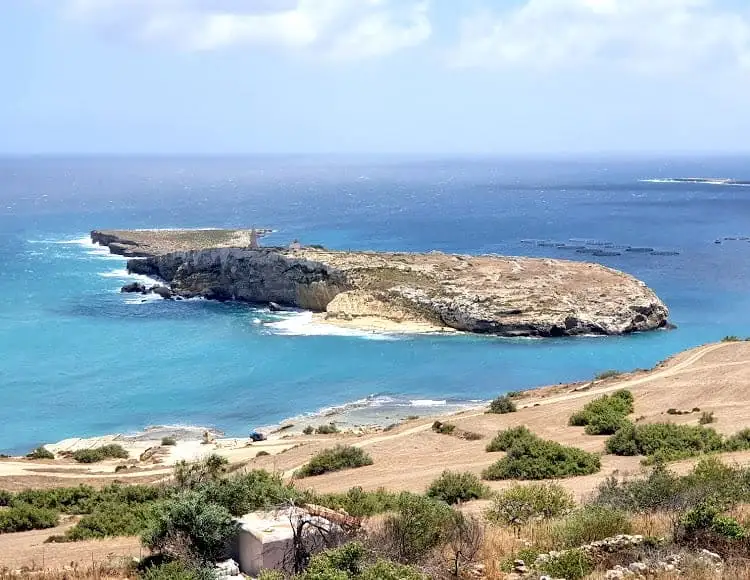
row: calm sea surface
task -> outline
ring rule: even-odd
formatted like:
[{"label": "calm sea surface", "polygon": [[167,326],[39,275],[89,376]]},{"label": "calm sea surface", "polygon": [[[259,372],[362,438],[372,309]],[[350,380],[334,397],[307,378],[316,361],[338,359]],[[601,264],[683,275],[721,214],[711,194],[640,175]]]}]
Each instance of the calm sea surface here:
[{"label": "calm sea surface", "polygon": [[[23,452],[39,443],[70,437],[136,431],[157,424],[212,426],[240,436],[251,427],[349,402],[381,407],[450,408],[519,388],[588,378],[602,370],[647,367],[676,352],[732,334],[750,335],[750,242],[716,238],[750,236],[750,187],[646,181],[689,176],[750,178],[747,159],[612,160],[396,159],[255,158],[217,159],[10,159],[0,159],[0,453]],[[142,300],[117,292],[128,279],[124,261],[88,244],[85,237],[92,228],[253,227],[277,229],[265,243],[322,243],[330,248],[508,254],[594,260],[636,275],[656,290],[671,310],[677,329],[618,338],[521,340],[475,337],[398,337],[333,331],[313,326],[305,313],[274,316],[247,306],[194,301]],[[535,243],[529,239],[580,244],[584,242],[651,247],[680,255],[637,254],[597,257]]]}]

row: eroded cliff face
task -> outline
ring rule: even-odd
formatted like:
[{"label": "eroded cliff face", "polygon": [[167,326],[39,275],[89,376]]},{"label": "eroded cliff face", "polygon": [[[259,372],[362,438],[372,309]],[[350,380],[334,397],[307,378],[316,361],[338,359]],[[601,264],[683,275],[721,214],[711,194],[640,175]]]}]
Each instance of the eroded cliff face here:
[{"label": "eroded cliff face", "polygon": [[395,322],[414,322],[464,331],[509,336],[559,336],[583,334],[621,334],[659,328],[667,325],[668,309],[652,291],[633,276],[595,264],[543,259],[478,256],[458,256],[439,253],[415,254],[272,249],[221,248],[172,253],[129,262],[129,271],[164,279],[179,296],[263,303],[273,302],[323,313],[328,320],[356,326],[357,320],[380,319]]}]

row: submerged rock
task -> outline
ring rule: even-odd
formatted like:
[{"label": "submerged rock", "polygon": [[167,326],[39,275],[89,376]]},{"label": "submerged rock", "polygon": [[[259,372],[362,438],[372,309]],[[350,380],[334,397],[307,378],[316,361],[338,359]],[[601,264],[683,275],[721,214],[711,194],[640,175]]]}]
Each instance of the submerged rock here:
[{"label": "submerged rock", "polygon": [[134,293],[147,294],[147,288],[142,284],[138,282],[134,282],[124,285],[121,289],[121,293]]}]

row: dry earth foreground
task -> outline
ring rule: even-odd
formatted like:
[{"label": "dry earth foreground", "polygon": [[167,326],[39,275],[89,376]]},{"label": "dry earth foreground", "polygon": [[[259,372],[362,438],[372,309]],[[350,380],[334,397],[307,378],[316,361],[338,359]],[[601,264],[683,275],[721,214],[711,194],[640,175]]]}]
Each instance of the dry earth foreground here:
[{"label": "dry earth foreground", "polygon": [[[589,334],[622,334],[666,327],[669,311],[650,288],[630,275],[595,264],[559,260],[466,255],[330,251],[314,247],[272,248],[250,248],[247,243],[228,248],[239,235],[237,231],[198,233],[179,231],[167,232],[93,231],[91,240],[109,247],[112,252],[149,257],[128,261],[128,271],[160,279],[169,284],[158,292],[168,297],[200,297],[306,309],[320,314],[323,322],[366,329],[413,332],[453,330],[511,336],[559,336]],[[131,284],[127,291],[144,291]]]},{"label": "dry earth foreground", "polygon": [[[245,439],[217,439],[205,445],[198,441],[181,441],[169,446],[117,438],[93,440],[71,440],[50,448],[57,452],[56,460],[0,459],[0,489],[51,488],[88,483],[98,488],[114,481],[129,483],[170,482],[174,461],[199,459],[213,452],[227,458],[234,469],[267,469],[294,480],[296,488],[320,493],[345,492],[353,487],[424,493],[445,469],[478,475],[505,454],[486,452],[486,444],[500,431],[523,425],[540,437],[601,455],[601,470],[593,474],[556,480],[581,504],[588,502],[608,476],[643,478],[652,470],[642,465],[643,456],[624,457],[604,453],[607,437],[587,435],[582,427],[569,426],[569,417],[593,399],[627,388],[634,396],[634,408],[629,417],[639,425],[667,422],[697,426],[705,414],[714,414],[710,427],[728,436],[750,427],[750,342],[723,342],[681,353],[655,368],[584,383],[548,387],[525,392],[513,397],[518,411],[506,414],[487,414],[485,407],[439,419],[456,427],[453,435],[440,434],[433,429],[434,419],[414,419],[379,433],[335,433],[330,435],[274,434],[268,441],[253,443]],[[137,538],[117,538],[61,544],[45,543],[46,538],[70,528],[79,516],[65,516],[58,528],[0,535],[0,569],[43,568],[62,570],[64,566],[80,569],[82,578],[87,567],[104,566],[94,576],[108,576],[111,563],[123,556],[139,557],[144,553]],[[518,576],[538,577],[533,561],[514,566],[503,563],[518,556],[524,545],[547,545],[558,524],[529,520],[514,526],[489,525],[484,541],[481,563],[471,568],[469,577],[501,578]],[[711,555],[701,555],[701,549],[726,550],[701,536],[690,552],[668,552],[649,544],[648,557],[659,555],[659,575],[651,567],[640,577],[676,578],[676,570],[690,560],[690,572],[683,571],[681,578],[750,578],[736,562],[725,565]],[[354,446],[368,453],[373,464],[298,480],[293,474],[320,452],[338,445]],[[673,514],[644,510],[631,516],[626,529],[633,533],[660,538],[672,532],[676,521]],[[131,460],[107,460],[93,464],[81,464],[63,456],[65,452],[100,445],[118,440],[130,454]],[[629,544],[632,562],[612,561],[606,578],[628,577],[629,563],[650,560],[628,542],[645,542],[629,536],[616,542]],[[741,480],[740,470],[750,463],[750,450],[715,455],[738,470],[733,479]],[[688,475],[700,459],[696,457],[670,463],[668,468],[676,474]],[[481,499],[462,504],[461,511],[482,516],[493,502]],[[746,522],[750,511],[744,501],[727,512],[739,522]],[[500,492],[516,485],[511,481],[485,481],[493,492]],[[529,552],[524,557],[545,560],[538,553]],[[603,570],[584,577],[605,578]],[[552,558],[573,557],[564,550]],[[748,543],[743,538],[731,550]],[[598,544],[585,550],[602,550]],[[482,438],[463,437],[467,432]],[[123,576],[122,569],[110,573]]]}]

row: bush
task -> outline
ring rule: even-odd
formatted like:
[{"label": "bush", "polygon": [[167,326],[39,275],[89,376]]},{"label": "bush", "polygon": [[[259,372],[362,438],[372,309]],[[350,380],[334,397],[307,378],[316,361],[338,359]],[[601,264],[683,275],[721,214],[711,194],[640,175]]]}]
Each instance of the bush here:
[{"label": "bush", "polygon": [[502,492],[493,500],[493,504],[487,513],[487,518],[491,521],[506,525],[519,526],[538,519],[549,519],[562,516],[575,506],[572,494],[560,485],[551,483],[533,483],[522,485],[516,485]]},{"label": "bush", "polygon": [[602,372],[595,375],[594,380],[598,381],[619,377],[622,373],[616,370],[607,370]]},{"label": "bush", "polygon": [[509,450],[514,443],[518,441],[531,440],[537,439],[537,436],[530,431],[524,426],[519,426],[499,432],[487,446],[486,449],[487,452],[496,452]]},{"label": "bush", "polygon": [[455,425],[438,421],[435,421],[432,426],[432,430],[437,433],[442,434],[449,435],[453,433],[456,429]]},{"label": "bush", "polygon": [[706,412],[704,411],[699,419],[699,424],[702,425],[711,424],[716,422],[716,419],[713,412]]},{"label": "bush", "polygon": [[295,473],[296,476],[301,477],[317,476],[325,473],[338,471],[372,465],[374,460],[362,449],[356,447],[339,445],[334,448],[324,450],[315,455],[309,462]]},{"label": "bush", "polygon": [[25,456],[29,459],[37,460],[46,459],[55,459],[55,455],[43,446],[39,446]]},{"label": "bush", "polygon": [[552,533],[557,545],[568,548],[573,548],[621,534],[629,534],[632,530],[628,517],[624,512],[607,508],[602,506],[590,505],[575,511],[553,528]]},{"label": "bush", "polygon": [[161,503],[156,510],[148,528],[142,535],[142,542],[153,552],[160,553],[168,557],[184,557],[188,555],[197,561],[205,563],[217,561],[224,556],[229,541],[235,537],[238,532],[238,526],[227,509],[214,503],[207,502],[202,494],[195,492],[184,492],[174,499]]},{"label": "bush", "polygon": [[737,336],[733,335],[729,335],[722,338],[722,342],[737,342],[741,341],[741,338]]},{"label": "bush", "polygon": [[651,461],[658,460],[667,461],[689,457],[704,453],[719,451],[725,447],[721,436],[712,429],[701,426],[677,425],[670,423],[661,424],[635,425],[630,424],[624,427],[608,439],[606,447],[608,452],[617,455],[643,455],[651,457]]},{"label": "bush", "polygon": [[175,446],[177,445],[177,441],[175,437],[171,436],[166,436],[161,439],[161,445],[164,446]]},{"label": "bush", "polygon": [[191,463],[184,461],[178,461],[175,465],[174,473],[175,485],[181,489],[193,489],[201,485],[218,480],[226,473],[228,466],[228,460],[224,457],[214,453],[200,461]]},{"label": "bush", "polygon": [[568,423],[572,426],[585,426],[587,434],[594,435],[613,434],[627,423],[626,416],[634,411],[632,392],[625,390],[620,390],[610,396],[604,395],[590,402],[581,410],[571,416]]},{"label": "bush", "polygon": [[99,504],[112,502],[141,503],[159,498],[162,494],[161,490],[155,486],[143,485],[130,485],[126,486],[114,484],[98,490],[86,485],[74,487],[43,490],[25,490],[16,494],[13,499],[13,505],[25,504],[70,514],[84,514],[91,513]]},{"label": "bush", "polygon": [[237,473],[221,479],[212,480],[196,485],[191,489],[201,494],[205,502],[217,504],[230,512],[233,516],[240,516],[250,512],[265,509],[270,509],[289,501],[299,499],[300,493],[290,484],[285,484],[280,474],[272,474],[264,470],[252,470],[246,473]]},{"label": "bush", "polygon": [[403,494],[399,499],[396,513],[386,517],[383,523],[383,533],[378,543],[397,561],[406,564],[421,562],[430,552],[444,540],[455,512],[446,504],[425,497]]},{"label": "bush", "polygon": [[482,483],[477,476],[471,473],[461,473],[448,471],[444,471],[439,478],[432,483],[429,488],[426,495],[431,498],[443,501],[450,505],[482,498],[488,497],[490,493],[489,487]]},{"label": "bush", "polygon": [[744,429],[729,437],[725,444],[726,451],[736,451],[745,450],[750,448],[750,429]]},{"label": "bush", "polygon": [[365,491],[360,487],[353,487],[343,494],[329,494],[311,497],[311,502],[336,510],[342,509],[354,517],[368,517],[397,509],[402,494],[390,492],[382,488],[373,492]]},{"label": "bush", "polygon": [[80,450],[73,452],[72,457],[74,460],[80,463],[93,463],[112,458],[115,459],[127,459],[129,456],[128,452],[119,444],[109,444],[101,447],[90,449]]},{"label": "bush", "polygon": [[373,565],[367,568],[359,575],[358,580],[426,580],[428,578],[413,568],[386,560],[379,560]]},{"label": "bush", "polygon": [[742,540],[747,538],[748,534],[747,530],[735,519],[731,517],[722,515],[718,515],[714,519],[711,526],[711,531],[721,536],[731,540]]},{"label": "bush", "polygon": [[150,524],[152,513],[152,504],[126,504],[118,502],[99,505],[91,514],[86,515],[72,528],[66,531],[63,541],[78,541],[111,537],[140,535],[147,529]]},{"label": "bush", "polygon": [[516,412],[517,408],[515,403],[508,394],[495,398],[491,403],[489,409],[489,413],[496,414],[506,414]]},{"label": "bush", "polygon": [[18,532],[55,527],[58,522],[58,513],[52,510],[22,504],[0,510],[0,533],[7,533]]},{"label": "bush", "polygon": [[302,432],[305,435],[312,435],[315,431],[314,427],[310,425],[309,425],[305,427]]},{"label": "bush", "polygon": [[558,555],[539,565],[538,569],[553,578],[564,578],[568,580],[579,580],[586,577],[594,571],[594,565],[589,555],[581,549],[573,549],[561,552]]},{"label": "bush", "polygon": [[174,560],[151,566],[146,568],[140,575],[141,580],[213,580],[215,576],[212,569],[207,566],[192,566],[185,562],[178,560]]},{"label": "bush", "polygon": [[[483,478],[489,480],[522,479],[538,480],[545,479],[562,478],[580,475],[586,475],[598,472],[600,468],[600,460],[598,456],[573,447],[567,447],[556,442],[543,440],[535,436],[521,435],[508,450],[506,456],[489,467],[483,473]],[[507,441],[501,441],[503,447]]]},{"label": "bush", "polygon": [[9,492],[5,490],[0,489],[0,507],[5,507],[10,506],[13,498],[13,495]]},{"label": "bush", "polygon": [[316,434],[324,435],[335,434],[340,432],[336,425],[333,423],[326,425],[321,425],[316,428],[315,431]]},{"label": "bush", "polygon": [[255,458],[269,456],[270,454],[269,452],[262,450],[256,454]]}]

